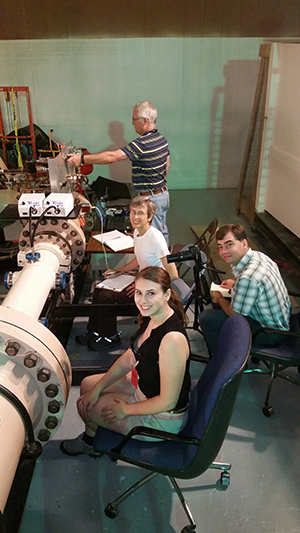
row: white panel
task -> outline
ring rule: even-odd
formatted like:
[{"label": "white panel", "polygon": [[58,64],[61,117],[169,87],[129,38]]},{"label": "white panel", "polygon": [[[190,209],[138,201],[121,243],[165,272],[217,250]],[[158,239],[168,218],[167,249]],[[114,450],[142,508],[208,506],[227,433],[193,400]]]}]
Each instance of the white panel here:
[{"label": "white panel", "polygon": [[300,198],[299,173],[294,171],[290,166],[287,166],[274,158],[270,158],[269,165],[269,176],[266,194],[265,209],[280,222],[296,235],[300,238],[300,221],[299,214]]},{"label": "white panel", "polygon": [[[299,97],[300,75],[300,43],[289,44],[277,43],[274,47],[275,52],[270,73],[273,83],[273,90],[267,114],[268,120],[267,130],[268,134],[265,140],[265,147],[263,151],[265,162],[263,166],[265,170],[265,201],[262,207],[300,238],[299,208],[300,202],[300,101]],[[265,157],[267,150],[269,154],[268,162]]]},{"label": "white panel", "polygon": [[[46,132],[53,128],[52,140],[66,143],[72,140],[76,147],[85,147],[91,152],[120,147],[136,137],[131,122],[132,107],[137,101],[148,99],[158,108],[158,128],[169,141],[171,153],[171,163],[168,181],[170,189],[188,189],[212,187],[237,187],[257,77],[258,54],[261,38],[242,39],[234,38],[122,38],[117,39],[80,39],[16,41],[0,41],[1,85],[24,85],[30,88],[34,122]],[[128,181],[131,168],[117,163],[118,167],[95,166],[91,181],[100,175]]]}]

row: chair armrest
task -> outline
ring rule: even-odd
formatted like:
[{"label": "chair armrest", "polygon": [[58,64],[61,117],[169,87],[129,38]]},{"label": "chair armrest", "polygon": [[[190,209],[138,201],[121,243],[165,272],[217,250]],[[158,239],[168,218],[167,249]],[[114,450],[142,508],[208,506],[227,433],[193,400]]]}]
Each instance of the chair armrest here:
[{"label": "chair armrest", "polygon": [[129,441],[132,437],[136,435],[140,435],[158,438],[165,440],[190,444],[199,445],[201,439],[194,438],[192,437],[188,437],[171,433],[142,426],[136,426],[126,435],[119,445],[110,451],[120,454],[123,448]]},{"label": "chair armrest", "polygon": [[289,296],[298,297],[300,298],[300,294],[298,292],[290,291],[288,293]]},{"label": "chair armrest", "polygon": [[284,330],[269,328],[265,328],[261,327],[252,335],[252,339],[254,342],[254,340],[259,334],[267,332],[268,333],[270,333],[279,334],[283,336],[287,336],[300,337],[300,332],[297,332],[289,330]]}]

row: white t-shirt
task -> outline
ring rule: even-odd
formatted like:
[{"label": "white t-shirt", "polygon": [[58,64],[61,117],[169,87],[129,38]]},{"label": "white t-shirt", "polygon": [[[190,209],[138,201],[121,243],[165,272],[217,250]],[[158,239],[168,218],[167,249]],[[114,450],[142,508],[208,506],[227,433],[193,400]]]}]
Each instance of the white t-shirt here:
[{"label": "white t-shirt", "polygon": [[155,266],[163,268],[162,263],[160,259],[167,256],[170,253],[165,239],[163,235],[157,228],[151,226],[143,236],[139,236],[138,232],[135,228],[133,235],[134,243],[134,250],[137,261],[139,265],[139,269],[141,270],[146,267],[151,266]]}]

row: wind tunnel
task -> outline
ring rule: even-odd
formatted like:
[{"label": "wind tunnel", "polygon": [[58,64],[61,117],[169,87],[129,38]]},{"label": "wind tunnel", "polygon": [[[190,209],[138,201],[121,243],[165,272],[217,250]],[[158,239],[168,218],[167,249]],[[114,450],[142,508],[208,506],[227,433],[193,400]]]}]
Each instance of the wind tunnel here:
[{"label": "wind tunnel", "polygon": [[[43,445],[52,438],[62,421],[71,385],[71,365],[67,354],[57,338],[51,333],[41,315],[45,303],[52,289],[65,287],[67,275],[79,266],[84,256],[86,243],[84,231],[81,226],[83,212],[80,203],[68,213],[64,208],[70,209],[70,196],[79,198],[73,193],[60,194],[61,204],[48,202],[51,195],[44,197],[40,216],[35,218],[31,215],[39,212],[34,202],[38,200],[34,192],[30,199],[26,198],[29,208],[29,219],[22,231],[19,240],[18,266],[22,269],[16,272],[10,272],[5,275],[5,283],[9,291],[0,306],[0,512],[4,511],[20,458],[26,448],[32,456],[39,455]],[[82,196],[86,208],[87,200]],[[22,208],[27,208],[23,201]]]}]

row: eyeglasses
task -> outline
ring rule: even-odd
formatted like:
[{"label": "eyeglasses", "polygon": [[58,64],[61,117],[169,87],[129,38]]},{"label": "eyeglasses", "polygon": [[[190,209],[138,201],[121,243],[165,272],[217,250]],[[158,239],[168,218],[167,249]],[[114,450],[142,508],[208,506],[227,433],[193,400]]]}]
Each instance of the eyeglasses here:
[{"label": "eyeglasses", "polygon": [[146,117],[141,117],[133,118],[132,116],[132,122],[134,122],[138,120],[144,119]]},{"label": "eyeglasses", "polygon": [[231,241],[232,242],[227,242],[222,245],[223,244],[218,244],[217,246],[219,251],[223,249],[228,250],[233,247],[235,243]]}]

